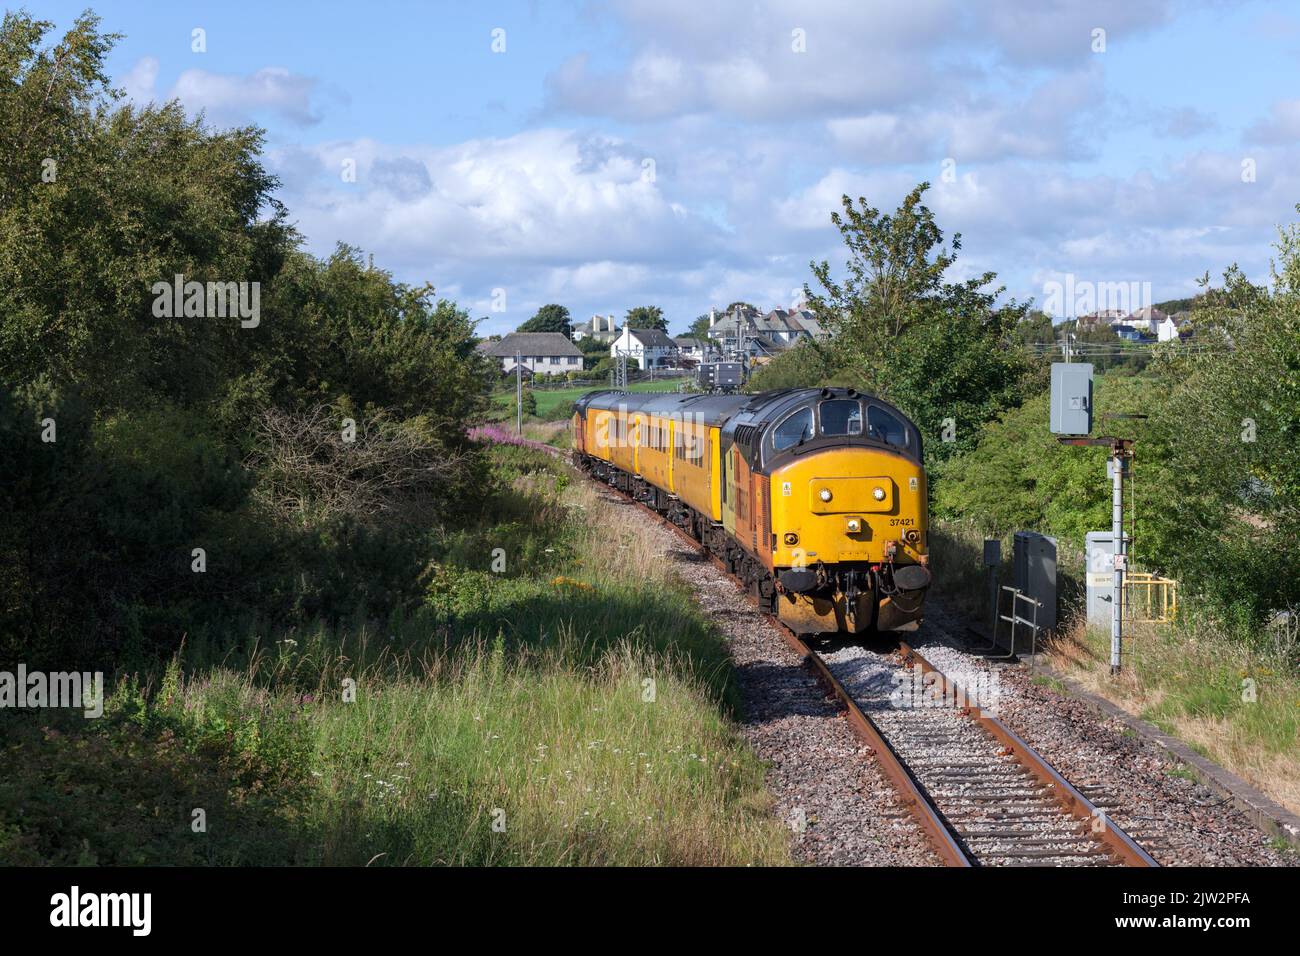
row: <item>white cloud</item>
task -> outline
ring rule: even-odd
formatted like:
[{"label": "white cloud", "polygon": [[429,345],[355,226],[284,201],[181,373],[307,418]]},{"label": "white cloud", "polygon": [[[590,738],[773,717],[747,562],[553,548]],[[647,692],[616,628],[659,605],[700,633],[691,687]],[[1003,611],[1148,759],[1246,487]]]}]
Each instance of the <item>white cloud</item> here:
[{"label": "white cloud", "polygon": [[[642,120],[706,111],[756,119],[803,118],[913,100],[934,89],[940,77],[917,53],[950,26],[952,0],[915,0],[905,5],[849,3],[811,5],[783,0],[760,3],[704,3],[681,0],[631,1],[614,6],[641,44],[626,68],[612,72],[593,70],[586,55],[571,57],[548,78],[549,106],[555,110]],[[803,30],[803,52],[797,51],[794,30]]]},{"label": "white cloud", "polygon": [[1074,65],[1105,54],[1093,52],[1093,30],[1104,29],[1107,51],[1169,21],[1173,12],[1171,0],[1090,0],[1085,4],[1072,0],[1039,0],[1030,4],[1019,0],[987,0],[971,7],[980,10],[976,17],[1007,61],[1014,64],[1040,66],[1072,61]]},{"label": "white cloud", "polygon": [[[1041,296],[1043,282],[1068,272],[1095,282],[1152,281],[1157,296],[1186,293],[1194,276],[1236,261],[1261,278],[1274,223],[1293,219],[1300,178],[1292,144],[1300,141],[1300,101],[1284,101],[1253,129],[1257,182],[1241,182],[1241,157],[1223,149],[1180,154],[1172,138],[1198,136],[1216,121],[1194,109],[1155,108],[1105,88],[1108,55],[1091,53],[1091,29],[1104,24],[1110,52],[1168,20],[1171,6],[1158,0],[1030,5],[1010,0],[807,3],[802,0],[708,3],[697,0],[626,0],[592,14],[617,20],[623,39],[609,49],[571,56],[545,77],[548,127],[440,145],[355,139],[280,148],[271,157],[295,220],[320,254],[340,239],[361,246],[405,280],[434,282],[488,319],[487,332],[513,328],[543,302],[562,301],[579,313],[659,303],[678,329],[703,311],[736,299],[783,305],[809,276],[809,259],[842,264],[846,251],[829,218],[845,192],[889,213],[921,178],[934,184],[926,199],[946,234],[964,233],[956,279],[994,269],[1015,297]],[[313,81],[289,75],[226,77],[190,71],[186,105],[270,112],[300,125],[313,119]],[[1158,159],[1116,157],[1105,138],[1123,139],[1136,128],[1163,131]],[[129,76],[133,88],[153,89],[158,65],[140,61]],[[592,118],[618,118],[617,135],[591,132]],[[494,288],[508,292],[507,313],[487,313]],[[807,53],[790,49],[795,29],[805,31]],[[941,160],[954,158],[956,181],[944,182]],[[356,163],[357,183],[339,178],[345,161]]]},{"label": "white cloud", "polygon": [[1268,118],[1257,121],[1246,132],[1246,141],[1271,145],[1280,144],[1292,144],[1300,141],[1300,99],[1289,99],[1274,103]]},{"label": "white cloud", "polygon": [[[275,170],[285,181],[285,198],[304,234],[322,240],[312,251],[324,253],[337,237],[375,252],[377,259],[440,284],[453,280],[470,289],[504,288],[516,323],[515,306],[571,297],[625,309],[638,287],[653,302],[661,275],[671,274],[683,260],[708,258],[716,244],[717,227],[668,196],[645,175],[640,151],[627,141],[544,128],[503,138],[478,139],[443,147],[392,146],[366,139],[277,151],[270,156]],[[357,182],[345,184],[339,174],[347,160],[355,163]]]},{"label": "white cloud", "polygon": [[311,100],[317,81],[280,67],[265,67],[250,75],[221,74],[199,69],[185,70],[178,78],[170,95],[181,100],[189,111],[205,110],[214,122],[223,123],[229,118],[252,115],[262,112],[270,112],[296,125],[307,126],[319,122],[320,118],[312,109]]},{"label": "white cloud", "polygon": [[1105,105],[1099,74],[1091,69],[1054,77],[1039,84],[1023,97],[968,96],[961,101],[954,97],[938,108],[917,109],[904,113],[876,112],[863,116],[837,117],[826,122],[828,133],[845,156],[873,165],[924,162],[936,164],[949,157],[961,164],[1016,158],[1040,160],[1077,159],[1093,151],[1082,131],[1090,127]]},{"label": "white cloud", "polygon": [[1167,137],[1178,138],[1188,138],[1215,130],[1218,126],[1217,121],[1210,115],[1191,107],[1176,108],[1155,112],[1154,119],[1161,134]]},{"label": "white cloud", "polygon": [[138,105],[145,105],[154,99],[156,83],[160,65],[156,57],[146,56],[139,59],[121,79],[118,85],[132,102]]},{"label": "white cloud", "polygon": [[808,3],[803,0],[725,0],[703,4],[695,0],[621,0],[607,14],[622,23],[635,44],[629,66],[615,71],[593,70],[586,54],[570,58],[548,78],[549,104],[553,110],[644,120],[704,111],[751,120],[806,119],[899,110],[924,103],[941,108],[956,90],[993,83],[1003,77],[996,65],[1088,72],[1104,54],[1093,53],[1093,28],[1103,25],[1109,50],[1169,21],[1172,7],[1169,0],[1094,0],[1086,5],[1068,0],[1046,0],[1027,4],[1022,0],[890,0],[867,3],[851,0]]},{"label": "white cloud", "polygon": [[191,115],[204,110],[209,121],[219,126],[242,125],[261,115],[272,115],[297,126],[309,126],[320,122],[320,115],[313,109],[312,100],[319,86],[316,79],[294,73],[283,67],[269,66],[247,75],[217,73],[195,68],[183,71],[167,94],[160,98],[156,89],[160,66],[157,58],[146,56],[139,59],[124,76],[119,84],[131,101],[139,105],[177,98]]}]

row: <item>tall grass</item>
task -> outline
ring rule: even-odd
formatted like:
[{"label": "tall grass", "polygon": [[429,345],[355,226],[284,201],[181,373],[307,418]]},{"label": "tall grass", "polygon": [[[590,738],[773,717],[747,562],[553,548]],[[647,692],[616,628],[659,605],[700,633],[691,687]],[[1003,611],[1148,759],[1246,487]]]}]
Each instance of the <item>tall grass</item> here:
[{"label": "tall grass", "polygon": [[[495,522],[446,534],[430,561],[427,601],[385,622],[359,619],[273,633],[253,625],[236,637],[192,639],[164,671],[119,676],[102,720],[49,713],[0,713],[16,773],[0,778],[0,863],[367,864],[768,864],[788,862],[785,832],[769,813],[762,769],[729,720],[734,695],[725,645],[645,542],[651,526],[625,507],[605,501],[542,453],[515,446],[493,449],[498,474],[511,490],[492,506]],[[493,571],[494,548],[505,553],[505,570]],[[194,810],[202,810],[207,828],[194,831]]]}]

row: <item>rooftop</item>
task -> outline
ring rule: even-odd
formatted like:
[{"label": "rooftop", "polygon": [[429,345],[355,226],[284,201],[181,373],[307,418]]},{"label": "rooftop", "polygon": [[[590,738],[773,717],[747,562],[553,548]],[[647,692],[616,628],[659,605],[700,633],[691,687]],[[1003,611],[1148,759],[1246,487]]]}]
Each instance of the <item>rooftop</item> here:
[{"label": "rooftop", "polygon": [[628,329],[629,334],[637,339],[643,346],[654,347],[677,348],[677,343],[664,332],[658,329]]},{"label": "rooftop", "polygon": [[583,354],[564,334],[555,332],[533,333],[514,332],[507,335],[499,342],[492,344],[486,351],[488,355],[501,358],[512,357],[516,354],[534,356],[579,356]]}]

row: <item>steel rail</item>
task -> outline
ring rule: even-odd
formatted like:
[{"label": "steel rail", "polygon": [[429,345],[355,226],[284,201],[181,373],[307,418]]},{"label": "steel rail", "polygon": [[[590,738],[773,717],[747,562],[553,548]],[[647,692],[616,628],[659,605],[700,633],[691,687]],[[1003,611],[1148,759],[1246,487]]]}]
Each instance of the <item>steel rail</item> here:
[{"label": "steel rail", "polygon": [[[984,712],[982,708],[971,704],[963,711],[1002,745],[1017,762],[1047,786],[1059,805],[1070,815],[1090,823],[1089,832],[1127,866],[1140,867],[1159,867],[1158,863],[1115,823],[1057,771],[1048,761],[997,717]],[[904,658],[914,661],[924,673],[935,675],[946,698],[950,692],[954,700],[968,700],[961,686],[942,673],[904,640],[899,640],[899,648]]]},{"label": "steel rail", "polygon": [[772,615],[767,615],[777,626],[787,644],[801,656],[805,665],[814,669],[846,709],[848,721],[856,734],[871,750],[878,766],[895,790],[898,798],[918,824],[945,866],[970,867],[974,865],[972,858],[929,795],[893,747],[834,675],[822,658],[795,633]]}]

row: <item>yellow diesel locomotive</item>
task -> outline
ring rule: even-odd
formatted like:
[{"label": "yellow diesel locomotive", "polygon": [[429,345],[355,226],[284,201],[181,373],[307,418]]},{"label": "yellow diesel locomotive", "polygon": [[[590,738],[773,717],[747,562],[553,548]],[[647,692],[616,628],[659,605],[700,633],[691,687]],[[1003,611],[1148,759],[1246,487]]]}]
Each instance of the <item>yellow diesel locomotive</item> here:
[{"label": "yellow diesel locomotive", "polygon": [[752,395],[636,394],[611,390],[589,393],[575,402],[573,460],[579,468],[640,500],[678,524],[720,558],[771,611],[798,633],[857,633],[896,629],[920,619],[929,582],[927,492],[919,431],[898,409],[875,397],[844,388],[782,390]]}]

